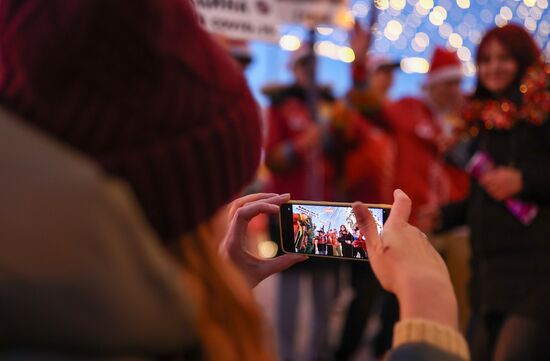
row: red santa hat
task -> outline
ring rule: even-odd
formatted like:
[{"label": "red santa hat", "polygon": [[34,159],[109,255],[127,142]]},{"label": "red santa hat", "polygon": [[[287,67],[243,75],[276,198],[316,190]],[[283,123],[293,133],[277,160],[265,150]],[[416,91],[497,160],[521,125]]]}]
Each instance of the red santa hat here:
[{"label": "red santa hat", "polygon": [[437,47],[434,52],[427,78],[427,83],[432,84],[451,79],[461,79],[463,75],[461,67],[461,63],[455,52],[450,51],[440,47]]}]

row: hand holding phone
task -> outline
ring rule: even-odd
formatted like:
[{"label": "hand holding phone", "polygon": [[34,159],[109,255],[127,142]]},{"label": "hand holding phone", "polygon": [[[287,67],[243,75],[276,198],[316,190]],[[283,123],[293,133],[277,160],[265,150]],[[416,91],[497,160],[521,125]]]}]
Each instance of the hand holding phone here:
[{"label": "hand holding phone", "polygon": [[290,197],[288,194],[257,193],[245,196],[237,199],[230,205],[228,214],[229,220],[229,227],[219,249],[220,253],[228,259],[232,261],[241,272],[248,282],[251,287],[254,287],[264,279],[273,274],[281,271],[299,262],[304,261],[307,257],[296,255],[284,255],[280,257],[269,259],[262,259],[252,254],[246,249],[247,239],[247,226],[251,219],[261,214],[277,213],[279,206],[283,203],[288,201]]},{"label": "hand holding phone", "polygon": [[370,216],[370,207],[361,203],[354,203],[353,208],[360,230],[366,234],[366,241],[372,269],[383,287],[397,296],[400,306],[401,319],[412,318],[422,318],[439,322],[457,328],[458,322],[457,305],[449,275],[444,262],[441,257],[428,240],[427,236],[418,229],[408,223],[411,210],[411,201],[405,193],[398,189],[394,193],[394,203],[392,207],[392,211],[381,235],[378,231],[378,227],[374,218]]}]

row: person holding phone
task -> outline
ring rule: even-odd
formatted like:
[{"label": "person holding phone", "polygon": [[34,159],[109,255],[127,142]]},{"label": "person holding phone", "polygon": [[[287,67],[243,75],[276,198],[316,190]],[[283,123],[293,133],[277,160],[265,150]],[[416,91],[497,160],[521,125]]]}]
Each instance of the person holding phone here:
[{"label": "person holding phone", "polygon": [[[260,213],[274,213],[291,197],[287,194],[256,194],[232,200],[254,175],[260,155],[259,117],[241,73],[199,25],[190,3],[154,0],[100,1],[31,0],[24,2],[5,0],[0,3],[0,51],[3,68],[0,81],[0,95],[5,112],[0,113],[0,147],[7,147],[0,154],[3,176],[0,181],[2,191],[52,197],[51,188],[45,187],[55,174],[60,181],[68,168],[57,166],[38,174],[35,164],[56,164],[50,151],[53,147],[60,159],[73,159],[69,164],[80,178],[94,180],[66,193],[60,191],[47,207],[4,195],[0,203],[2,238],[2,284],[13,301],[29,300],[28,295],[42,291],[57,302],[45,303],[43,298],[34,297],[31,302],[3,302],[2,357],[9,360],[42,359],[152,360],[181,355],[186,360],[274,361],[270,337],[265,334],[261,314],[250,290],[266,277],[305,259],[304,255],[288,255],[269,260],[257,258],[245,250],[247,222]],[[360,204],[356,206],[360,224],[371,243],[373,265],[383,284],[403,300],[403,327],[390,360],[411,359],[411,355],[421,360],[454,360],[465,355],[456,332],[456,309],[446,270],[421,234],[407,223],[410,201],[398,192],[390,221],[382,238],[370,237],[370,216]],[[75,260],[58,263],[47,262],[59,249],[50,246],[33,265],[72,277],[69,294],[31,269],[29,263],[14,263],[10,257],[27,231],[35,242],[51,245],[55,244],[48,227],[66,228],[68,242],[80,245],[83,237],[101,237],[104,247],[88,255],[88,264],[103,276],[122,264],[110,264],[112,251],[129,258],[125,278],[131,283],[144,280],[151,287],[151,279],[158,272],[182,284],[190,302],[180,304],[174,288],[147,287],[148,297],[175,301],[175,308],[188,308],[190,326],[175,313],[172,321],[183,322],[186,341],[178,342],[179,330],[168,331],[171,343],[152,332],[144,344],[138,336],[149,329],[130,321],[151,316],[147,305],[139,308],[140,316],[128,319],[115,316],[82,331],[77,343],[74,337],[81,324],[72,322],[75,311],[99,313],[112,309],[110,288],[123,296],[121,311],[147,297],[127,292],[129,284],[102,277],[98,289],[89,283],[90,279],[74,272]],[[170,206],[146,209],[164,198],[141,198],[137,190],[147,188],[146,174],[137,171],[152,164],[167,172],[161,181],[182,181],[176,191],[188,196],[183,214]],[[90,147],[107,135],[134,145],[118,158],[127,160],[133,176],[115,178],[97,167],[110,169]],[[159,133],[150,133],[148,119],[170,119],[179,124],[176,139],[163,139]],[[179,262],[165,252],[150,251],[161,243],[161,230],[176,230]],[[36,216],[54,219],[59,209],[77,217],[42,223],[46,228],[34,229]],[[202,162],[207,155],[217,160],[214,170],[190,172],[179,163],[208,167],[214,163]],[[163,228],[150,220],[160,208],[172,217]],[[71,308],[65,307],[75,286],[85,288]],[[428,330],[435,338],[411,337],[410,328]],[[152,259],[153,252],[157,255],[153,272],[135,266]],[[51,324],[27,325],[40,316],[55,316]],[[105,121],[95,138],[81,128],[94,125]],[[137,249],[117,238],[138,239],[144,247]],[[159,93],[166,107],[144,100]],[[77,149],[97,160],[95,164],[75,155]],[[14,209],[24,208],[23,217],[11,222]],[[146,104],[148,108],[129,117],[127,111]],[[172,162],[158,164],[150,160],[168,155]],[[75,135],[84,133],[87,146],[79,145]],[[13,161],[31,154],[36,162]],[[56,125],[76,126],[58,134]],[[120,337],[113,337],[113,323],[120,327]],[[128,88],[128,79],[146,87]],[[82,204],[82,195],[92,196],[92,202]],[[15,297],[19,286],[33,285]],[[120,179],[127,181],[132,187],[117,186]],[[14,146],[30,135],[25,147]],[[119,204],[111,212],[104,204]],[[96,234],[98,226],[106,226],[104,233]],[[76,97],[79,88],[89,96]],[[25,278],[13,277],[17,268]],[[98,346],[98,335],[107,343]],[[214,81],[228,81],[217,88]],[[23,248],[22,255],[36,250]],[[103,107],[90,106],[99,100]],[[57,338],[61,332],[72,337]]]}]

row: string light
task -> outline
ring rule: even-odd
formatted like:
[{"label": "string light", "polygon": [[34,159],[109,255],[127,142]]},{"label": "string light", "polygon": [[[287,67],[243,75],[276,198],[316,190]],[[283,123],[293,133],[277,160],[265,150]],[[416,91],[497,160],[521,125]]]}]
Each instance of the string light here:
[{"label": "string light", "polygon": [[[377,52],[396,53],[392,56],[414,59],[406,63],[411,73],[422,73],[421,59],[429,55],[434,46],[443,45],[456,52],[464,67],[464,74],[475,74],[475,67],[472,63],[473,53],[487,29],[495,26],[503,26],[511,22],[519,23],[528,30],[550,61],[550,47],[548,40],[550,33],[550,18],[545,16],[545,10],[548,9],[550,0],[510,0],[495,2],[484,0],[381,0],[374,3],[381,10],[373,38],[373,50]],[[323,41],[318,41],[315,48],[319,55],[338,61],[352,62],[356,57],[349,45],[348,32],[337,25],[320,25],[315,29]],[[279,39],[280,48],[287,51],[296,51],[302,44],[301,39],[306,35],[302,29],[288,31],[284,26],[281,30],[286,34]],[[371,9],[371,0],[350,0],[351,5],[345,13],[346,21],[351,25],[354,19],[367,17]],[[334,12],[341,18],[343,14]]]},{"label": "string light", "polygon": [[505,6],[503,6],[500,10],[500,14],[506,21],[510,21],[511,20],[513,15],[512,11],[509,7]]},{"label": "string light", "polygon": [[475,75],[476,73],[476,68],[474,64],[470,61],[469,61],[462,64],[462,71],[464,75],[470,77]]},{"label": "string light", "polygon": [[536,20],[540,20],[540,19],[542,15],[542,11],[540,8],[536,7],[532,7],[530,11],[529,12],[530,17],[534,18]]},{"label": "string light", "polygon": [[429,36],[426,33],[422,32],[418,32],[415,36],[415,41],[416,41],[418,45],[424,48],[428,47],[430,42]]},{"label": "string light", "polygon": [[389,8],[389,1],[387,0],[378,0],[380,1],[375,1],[374,3],[377,8],[381,10],[385,10]]},{"label": "string light", "polygon": [[301,44],[300,40],[297,36],[288,34],[282,36],[279,41],[279,44],[282,49],[288,51],[294,51],[300,48]]},{"label": "string light", "polygon": [[420,0],[418,1],[419,5],[428,10],[432,9],[434,6],[434,1],[432,0]]},{"label": "string light", "polygon": [[525,28],[531,32],[534,32],[536,28],[537,25],[536,20],[530,17],[529,17],[525,19],[524,24]]},{"label": "string light", "polygon": [[447,17],[447,11],[441,6],[435,6],[429,16],[429,19],[432,24],[437,26],[442,25],[444,21]]},{"label": "string light", "polygon": [[409,57],[407,58],[403,58],[400,63],[401,69],[404,72],[409,74],[414,73],[421,73],[419,74],[427,73],[429,69],[429,64],[427,60],[423,58],[419,57]]},{"label": "string light", "polygon": [[443,23],[439,28],[438,31],[441,37],[447,39],[449,36],[453,31],[453,29],[451,25],[447,23]]},{"label": "string light", "polygon": [[278,246],[275,242],[268,240],[263,240],[258,243],[258,253],[261,258],[267,259],[272,258],[276,256],[278,250]]},{"label": "string light", "polygon": [[420,15],[423,16],[425,16],[429,14],[431,7],[429,9],[425,7],[419,2],[415,5],[415,12]]},{"label": "string light", "polygon": [[355,59],[355,55],[352,49],[348,47],[339,47],[338,50],[338,59],[346,63],[352,63]]},{"label": "string light", "polygon": [[545,37],[549,35],[550,33],[550,22],[546,21],[542,21],[539,23],[538,30],[539,34],[543,37]]},{"label": "string light", "polygon": [[404,0],[390,0],[389,6],[393,9],[397,11],[400,11],[404,9],[406,5],[406,1]]},{"label": "string light", "polygon": [[497,14],[495,17],[495,23],[498,27],[502,27],[507,24],[507,19],[504,18],[501,14]]},{"label": "string light", "polygon": [[384,30],[384,36],[390,40],[393,41],[397,40],[401,34],[403,30],[402,26],[398,21],[394,20],[390,20],[387,24]]},{"label": "string light", "polygon": [[459,33],[452,33],[449,37],[448,39],[449,45],[456,49],[460,48],[463,44],[463,40]]},{"label": "string light", "polygon": [[529,15],[529,11],[528,9],[524,4],[520,4],[517,9],[517,13],[519,18],[524,19]]},{"label": "string light", "polygon": [[317,32],[322,35],[326,36],[330,36],[334,31],[334,29],[330,27],[322,27],[320,26],[316,28]]},{"label": "string light", "polygon": [[468,0],[457,0],[457,6],[463,9],[468,9],[470,6],[470,1]]},{"label": "string light", "polygon": [[457,54],[460,60],[465,61],[470,61],[471,59],[471,52],[469,49],[469,48],[462,46],[457,50]]}]

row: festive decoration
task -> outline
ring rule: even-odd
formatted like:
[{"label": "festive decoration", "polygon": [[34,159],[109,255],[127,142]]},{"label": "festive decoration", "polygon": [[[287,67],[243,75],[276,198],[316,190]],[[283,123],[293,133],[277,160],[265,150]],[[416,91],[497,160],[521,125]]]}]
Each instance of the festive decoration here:
[{"label": "festive decoration", "polygon": [[480,101],[478,100],[470,102],[463,113],[464,117],[474,129],[469,132],[473,135],[477,135],[477,128],[479,121],[484,128],[490,130],[494,129],[501,130],[506,130],[511,128],[517,123],[522,121],[537,125],[542,124],[546,119],[550,110],[550,67],[542,62],[528,70],[519,87],[519,91],[523,94],[521,104],[519,107],[511,101],[505,100],[490,100]]}]

